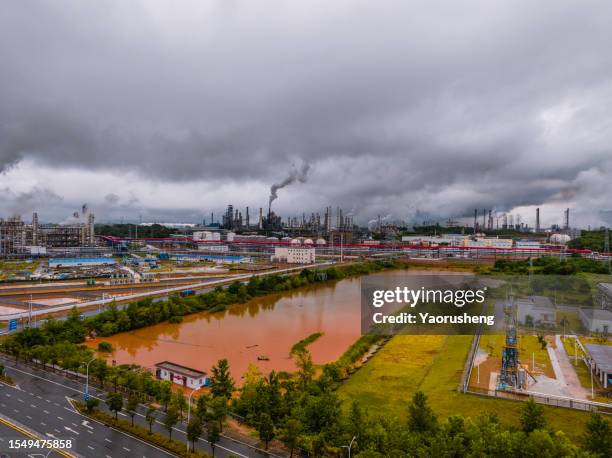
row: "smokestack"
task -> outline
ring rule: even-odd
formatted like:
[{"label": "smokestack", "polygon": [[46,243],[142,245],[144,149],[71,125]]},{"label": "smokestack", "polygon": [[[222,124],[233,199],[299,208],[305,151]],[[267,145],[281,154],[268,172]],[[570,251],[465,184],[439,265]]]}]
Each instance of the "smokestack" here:
[{"label": "smokestack", "polygon": [[259,228],[260,230],[263,229],[263,209],[264,208],[260,207],[259,212]]},{"label": "smokestack", "polygon": [[38,244],[38,217],[37,212],[34,212],[32,218],[32,244],[35,246],[39,245]]},{"label": "smokestack", "polygon": [[536,221],[535,232],[538,233],[540,232],[540,209],[538,208],[536,208]]},{"label": "smokestack", "polygon": [[474,227],[473,225],[474,230],[474,234],[476,233],[477,229],[477,209],[475,209],[474,212]]},{"label": "smokestack", "polygon": [[249,208],[247,205],[246,210],[246,228],[249,229],[250,227],[250,219],[249,212]]},{"label": "smokestack", "polygon": [[564,221],[564,229],[568,230],[570,225],[569,223],[570,215],[570,208],[568,208],[565,210]]},{"label": "smokestack", "polygon": [[88,227],[89,243],[92,247],[95,243],[95,235],[94,226],[95,217],[93,213],[89,213],[88,220]]}]

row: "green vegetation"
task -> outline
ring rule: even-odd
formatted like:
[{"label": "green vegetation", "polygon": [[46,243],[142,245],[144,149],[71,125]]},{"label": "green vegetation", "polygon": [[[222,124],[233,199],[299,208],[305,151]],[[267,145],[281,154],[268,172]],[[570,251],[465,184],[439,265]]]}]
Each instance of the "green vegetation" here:
[{"label": "green vegetation", "polygon": [[578,273],[608,274],[610,273],[606,264],[597,260],[579,257],[573,257],[565,259],[560,259],[552,255],[533,259],[531,269],[529,260],[508,260],[502,259],[496,261],[493,267],[481,267],[477,268],[477,272],[481,274],[496,274],[521,275],[526,275],[530,273],[548,275],[574,275]]},{"label": "green vegetation", "polygon": [[4,365],[0,363],[0,382],[3,382],[10,385],[14,385],[12,378],[5,373],[5,369]]},{"label": "green vegetation", "polygon": [[[518,420],[522,403],[518,401],[503,400],[490,397],[464,394],[457,391],[472,336],[457,335],[453,336],[395,336],[372,358],[348,380],[341,385],[338,391],[340,399],[345,401],[343,406],[345,413],[349,407],[348,403],[355,400],[374,416],[396,417],[405,422],[407,412],[404,407],[414,393],[421,390],[428,396],[428,401],[433,409],[440,418],[447,419],[458,414],[475,419],[484,412],[492,413],[504,428],[516,428],[520,426]],[[562,431],[574,441],[578,441],[588,415],[580,411],[543,406],[549,427],[555,431]]]},{"label": "green vegetation", "polygon": [[321,332],[316,332],[299,341],[293,345],[290,351],[290,356],[301,352],[305,350],[307,346],[319,339],[324,334]]},{"label": "green vegetation", "polygon": [[[135,237],[135,224],[96,224],[95,229],[96,235],[100,235],[120,237]],[[143,238],[147,237],[152,238],[164,238],[169,236],[176,232],[176,230],[168,227],[157,224],[155,224],[148,226],[138,226],[138,237]]]},{"label": "green vegetation", "polygon": [[[568,243],[568,247],[574,249],[586,249],[598,252],[603,252],[605,248],[605,237],[606,233],[605,230],[591,230],[593,231],[582,230],[580,237],[576,238],[572,240]],[[608,233],[609,241],[608,240],[610,246],[610,236]]]},{"label": "green vegetation", "polygon": [[106,353],[110,353],[113,352],[113,348],[111,343],[103,341],[98,344],[97,350],[100,352]]},{"label": "green vegetation", "polygon": [[35,260],[31,261],[15,260],[14,261],[6,260],[4,261],[0,261],[0,282],[5,281],[12,281],[22,277],[28,279],[38,266],[41,261]]},{"label": "green vegetation", "polygon": [[[534,358],[536,365],[536,372],[540,372],[553,379],[555,375],[546,347],[543,348],[538,336],[532,335],[525,335],[519,334],[518,347],[523,363],[527,363],[530,371],[533,371],[532,365]],[[479,346],[491,356],[501,358],[502,350],[505,343],[505,335],[482,335],[480,341]]]}]

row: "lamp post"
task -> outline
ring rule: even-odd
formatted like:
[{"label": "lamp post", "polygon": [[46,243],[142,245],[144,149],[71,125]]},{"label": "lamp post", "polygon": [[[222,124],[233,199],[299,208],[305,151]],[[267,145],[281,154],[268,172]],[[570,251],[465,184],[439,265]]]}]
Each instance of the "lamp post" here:
[{"label": "lamp post", "polygon": [[[187,422],[187,426],[189,426],[190,420],[191,400],[194,393],[202,388],[201,386],[197,387],[198,388],[193,389],[188,398],[188,411]],[[189,440],[187,437],[187,450],[189,450]]]},{"label": "lamp post", "polygon": [[94,357],[86,364],[86,379],[85,398],[86,401],[89,396],[89,365],[98,358]]},{"label": "lamp post", "polygon": [[351,449],[353,444],[357,437],[358,436],[354,436],[349,444],[350,445],[343,445],[342,448],[346,448],[348,451],[348,458],[351,458]]}]

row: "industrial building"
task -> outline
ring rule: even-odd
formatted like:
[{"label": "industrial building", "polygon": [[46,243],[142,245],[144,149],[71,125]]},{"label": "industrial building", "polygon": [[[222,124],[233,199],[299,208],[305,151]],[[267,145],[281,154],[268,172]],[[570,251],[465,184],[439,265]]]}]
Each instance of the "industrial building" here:
[{"label": "industrial building", "polygon": [[0,218],[0,257],[21,256],[27,255],[32,256],[47,254],[47,248],[66,248],[89,247],[95,246],[95,233],[94,224],[95,218],[93,213],[87,213],[87,221],[68,224],[39,224],[37,213],[33,213],[31,224],[27,224],[18,216],[11,217],[5,220]]}]

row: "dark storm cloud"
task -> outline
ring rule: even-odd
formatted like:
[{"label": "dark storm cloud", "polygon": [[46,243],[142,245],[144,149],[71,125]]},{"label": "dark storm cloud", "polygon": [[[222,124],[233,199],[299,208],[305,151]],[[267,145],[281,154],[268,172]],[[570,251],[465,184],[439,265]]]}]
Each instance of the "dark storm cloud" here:
[{"label": "dark storm cloud", "polygon": [[[332,203],[359,209],[356,213],[364,222],[378,214],[469,215],[474,207],[508,211],[517,206],[573,201],[586,204],[602,190],[584,177],[611,182],[609,170],[612,134],[612,56],[607,45],[612,41],[612,6],[604,1],[480,2],[396,2],[386,1],[290,2],[144,2],[6,1],[0,19],[0,173],[27,159],[46,167],[134,173],[140,179],[166,183],[186,181],[278,183],[294,162],[312,164],[309,182],[298,189],[304,207],[319,208]],[[282,197],[274,204],[288,211]]]}]

